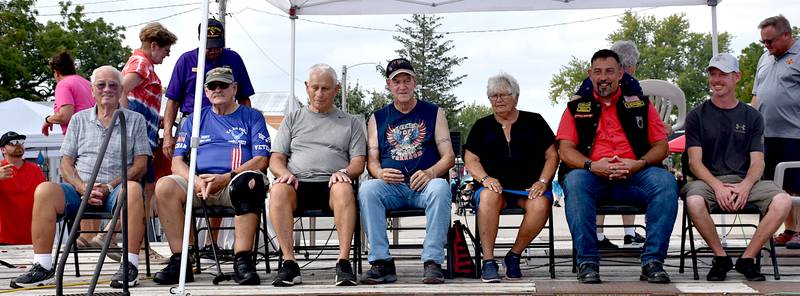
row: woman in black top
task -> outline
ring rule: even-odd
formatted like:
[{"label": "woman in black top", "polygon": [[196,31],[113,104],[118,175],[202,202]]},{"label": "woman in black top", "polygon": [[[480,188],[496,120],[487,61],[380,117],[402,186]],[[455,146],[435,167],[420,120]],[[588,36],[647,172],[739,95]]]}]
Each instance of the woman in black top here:
[{"label": "woman in black top", "polygon": [[482,281],[487,282],[499,282],[500,278],[497,264],[493,257],[494,243],[497,235],[500,210],[508,206],[517,206],[525,209],[525,214],[520,226],[514,245],[504,259],[507,279],[514,280],[521,278],[520,265],[520,254],[539,233],[549,217],[552,203],[552,195],[548,189],[548,185],[553,177],[559,160],[555,146],[555,135],[540,114],[516,110],[519,97],[519,86],[515,78],[508,74],[502,73],[488,79],[487,94],[493,110],[493,114],[480,119],[473,125],[465,145],[465,165],[471,175],[483,185],[476,192],[476,202],[479,219],[478,228],[483,249]]}]

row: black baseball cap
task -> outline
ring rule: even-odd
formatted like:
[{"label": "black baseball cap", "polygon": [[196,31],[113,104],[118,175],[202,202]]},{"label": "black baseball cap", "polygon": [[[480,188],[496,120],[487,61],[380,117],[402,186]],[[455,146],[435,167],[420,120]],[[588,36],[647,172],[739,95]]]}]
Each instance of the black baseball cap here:
[{"label": "black baseball cap", "polygon": [[389,79],[393,79],[397,75],[403,73],[408,74],[416,78],[416,74],[415,73],[412,65],[410,61],[404,58],[398,58],[391,61],[387,64],[385,76]]},{"label": "black baseball cap", "polygon": [[[224,35],[225,33],[224,24],[218,20],[212,18],[208,19],[207,32],[207,48],[223,48],[225,45],[225,39]],[[201,23],[198,27],[198,36],[200,33]]]},{"label": "black baseball cap", "polygon": [[4,134],[0,138],[0,147],[7,145],[10,141],[15,140],[22,140],[26,139],[26,136],[24,135],[19,134],[13,131],[9,131]]}]

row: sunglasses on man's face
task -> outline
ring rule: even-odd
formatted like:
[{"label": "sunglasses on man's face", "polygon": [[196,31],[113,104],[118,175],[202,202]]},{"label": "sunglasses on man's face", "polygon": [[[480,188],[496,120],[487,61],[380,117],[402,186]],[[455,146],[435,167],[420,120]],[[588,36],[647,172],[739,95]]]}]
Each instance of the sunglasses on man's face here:
[{"label": "sunglasses on man's face", "polygon": [[9,141],[7,145],[12,145],[16,146],[19,145],[23,145],[25,142],[25,140],[21,139],[15,139],[17,140],[13,140]]},{"label": "sunglasses on man's face", "polygon": [[224,90],[229,88],[231,84],[219,82],[212,82],[207,84],[206,83],[206,88],[213,91],[217,89],[218,88]]},{"label": "sunglasses on man's face", "polygon": [[102,90],[106,88],[110,89],[111,90],[116,90],[120,87],[119,83],[115,82],[111,82],[99,81],[100,82],[95,82],[94,85],[98,90]]}]

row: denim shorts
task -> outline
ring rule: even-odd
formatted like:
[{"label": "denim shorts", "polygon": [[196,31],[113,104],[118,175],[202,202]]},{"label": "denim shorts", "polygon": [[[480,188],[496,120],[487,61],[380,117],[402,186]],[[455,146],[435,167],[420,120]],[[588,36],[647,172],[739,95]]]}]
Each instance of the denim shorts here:
[{"label": "denim shorts", "polygon": [[[71,218],[75,216],[79,209],[81,201],[81,197],[73,185],[66,183],[60,183],[61,186],[64,193],[65,205],[63,217],[67,217]],[[113,189],[109,195],[104,201],[102,206],[94,206],[88,205],[87,209],[95,211],[104,211],[113,212],[115,204],[116,204],[117,196],[122,187],[122,183]]]}]

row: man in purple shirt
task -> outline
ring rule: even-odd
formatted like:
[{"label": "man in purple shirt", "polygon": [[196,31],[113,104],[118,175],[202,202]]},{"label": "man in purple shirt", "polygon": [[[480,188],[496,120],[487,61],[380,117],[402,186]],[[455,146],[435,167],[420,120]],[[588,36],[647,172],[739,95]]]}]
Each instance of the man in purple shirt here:
[{"label": "man in purple shirt", "polygon": [[[173,155],[175,140],[173,129],[178,111],[185,116],[194,111],[194,96],[197,79],[198,49],[193,49],[181,55],[175,65],[166,93],[167,100],[163,123],[164,128],[163,153],[170,159]],[[245,66],[241,56],[233,50],[225,48],[224,25],[216,19],[209,19],[208,23],[205,67],[206,73],[212,69],[220,67],[232,68],[238,87],[235,97],[239,104],[250,106],[250,97],[255,93]],[[201,106],[206,107],[212,105],[204,93]]]}]

